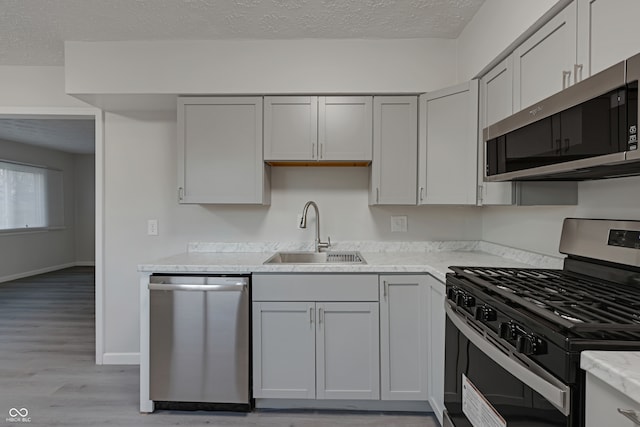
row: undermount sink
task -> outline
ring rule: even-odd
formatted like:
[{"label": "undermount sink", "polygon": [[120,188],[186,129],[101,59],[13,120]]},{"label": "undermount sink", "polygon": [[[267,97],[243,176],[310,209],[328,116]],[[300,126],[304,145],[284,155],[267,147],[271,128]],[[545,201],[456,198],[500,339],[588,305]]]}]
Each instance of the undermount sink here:
[{"label": "undermount sink", "polygon": [[277,252],[263,263],[265,264],[367,264],[359,252],[355,251],[350,251],[348,252]]}]

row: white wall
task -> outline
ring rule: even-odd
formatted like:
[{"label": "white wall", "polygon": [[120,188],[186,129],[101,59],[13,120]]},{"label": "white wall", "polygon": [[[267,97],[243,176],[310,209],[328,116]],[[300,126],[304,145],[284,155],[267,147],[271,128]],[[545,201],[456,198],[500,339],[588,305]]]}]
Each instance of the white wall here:
[{"label": "white wall", "polygon": [[456,41],[441,39],[412,39],[408,40],[274,40],[206,41],[120,42],[66,42],[65,49],[66,86],[68,94],[192,94],[333,93],[349,92],[376,93],[422,92],[441,88],[455,83]]},{"label": "white wall", "polygon": [[64,90],[64,84],[65,72],[64,67],[58,66],[0,66],[0,107],[4,107],[3,110],[8,107],[88,107],[88,105],[66,94]]},{"label": "white wall", "polygon": [[458,76],[461,82],[471,79],[504,50],[553,6],[558,0],[486,0],[474,17],[467,25],[457,40],[458,44]]},{"label": "white wall", "polygon": [[74,181],[75,209],[75,259],[76,263],[86,265],[91,265],[95,263],[95,154],[76,154],[74,156],[75,177]]},{"label": "white wall", "polygon": [[[45,231],[13,233],[0,233],[0,282],[23,276],[27,273],[37,273],[56,268],[70,266],[75,262],[74,191],[64,191],[64,229]],[[63,170],[63,189],[73,189],[74,175],[74,162],[73,155],[61,152],[9,141],[0,140],[0,158],[12,161],[42,165]]]}]

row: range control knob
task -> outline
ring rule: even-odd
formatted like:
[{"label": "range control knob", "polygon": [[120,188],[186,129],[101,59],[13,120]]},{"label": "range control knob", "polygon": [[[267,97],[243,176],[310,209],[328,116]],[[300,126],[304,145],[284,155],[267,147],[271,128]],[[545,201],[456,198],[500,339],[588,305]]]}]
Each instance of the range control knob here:
[{"label": "range control knob", "polygon": [[488,306],[485,305],[476,307],[474,315],[476,320],[479,320],[485,322],[495,321],[497,318],[497,314],[495,310]]},{"label": "range control knob", "polygon": [[458,288],[452,287],[447,290],[447,297],[449,300],[456,301],[458,293],[461,292]]},{"label": "range control knob", "polygon": [[500,338],[507,340],[511,340],[516,339],[517,333],[516,325],[510,322],[499,323],[499,330],[498,330]]},{"label": "range control knob", "polygon": [[518,335],[516,342],[516,350],[520,353],[527,355],[538,355],[546,353],[546,345],[544,341],[538,337],[528,334]]},{"label": "range control knob", "polygon": [[469,308],[475,306],[475,298],[472,296],[465,293],[461,291],[462,292],[459,292],[456,299],[456,303],[457,305],[465,308]]}]

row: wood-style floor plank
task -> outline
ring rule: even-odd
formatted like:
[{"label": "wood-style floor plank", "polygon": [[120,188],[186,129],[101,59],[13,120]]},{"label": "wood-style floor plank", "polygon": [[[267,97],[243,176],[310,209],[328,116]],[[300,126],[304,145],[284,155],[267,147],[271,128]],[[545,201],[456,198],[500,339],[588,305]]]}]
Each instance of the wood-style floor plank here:
[{"label": "wood-style floor plank", "polygon": [[[76,267],[0,284],[0,422],[9,417],[10,408],[28,408],[31,426],[211,426],[230,427],[253,426],[276,427],[360,426],[383,427],[438,427],[435,417],[419,414],[358,413],[299,411],[259,411],[248,414],[209,412],[158,411],[153,414],[143,415],[138,412],[139,370],[137,366],[97,366],[95,361],[94,268]],[[6,425],[28,425],[23,422]]]}]

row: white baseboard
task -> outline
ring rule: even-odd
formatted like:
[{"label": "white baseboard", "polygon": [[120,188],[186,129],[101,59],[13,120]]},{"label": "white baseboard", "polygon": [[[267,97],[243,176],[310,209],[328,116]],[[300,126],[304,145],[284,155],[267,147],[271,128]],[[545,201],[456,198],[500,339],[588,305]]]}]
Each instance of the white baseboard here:
[{"label": "white baseboard", "polygon": [[53,266],[47,267],[40,269],[19,273],[2,277],[0,277],[0,283],[19,279],[27,277],[50,272],[67,268],[76,266],[76,262],[71,262],[73,263],[69,263]]},{"label": "white baseboard", "polygon": [[102,361],[104,365],[139,365],[140,361],[140,353],[104,353],[103,356]]},{"label": "white baseboard", "polygon": [[95,267],[96,264],[95,261],[76,261],[75,264],[75,266],[91,266]]}]

